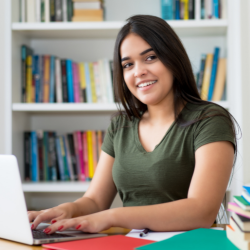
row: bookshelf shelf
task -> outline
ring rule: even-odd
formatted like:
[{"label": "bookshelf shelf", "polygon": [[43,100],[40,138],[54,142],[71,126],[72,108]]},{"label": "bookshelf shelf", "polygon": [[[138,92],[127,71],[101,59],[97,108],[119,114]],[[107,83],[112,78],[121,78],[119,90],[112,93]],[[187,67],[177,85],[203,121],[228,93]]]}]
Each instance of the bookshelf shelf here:
[{"label": "bookshelf shelf", "polygon": [[99,112],[97,111],[110,112],[117,111],[117,108],[116,103],[96,103],[92,104],[86,103],[38,103],[31,103],[33,104],[27,103],[16,103],[12,104],[12,110],[14,111],[37,112],[41,111],[44,112],[57,112],[62,111],[60,112],[70,111],[74,111],[93,112]]},{"label": "bookshelf shelf", "polygon": [[[12,105],[12,109],[13,111],[26,112],[65,112],[69,111],[76,112],[82,111],[83,112],[113,112],[117,111],[117,104],[115,103],[96,103],[92,104],[84,103],[50,103],[31,103],[33,104],[27,103],[13,103]],[[227,101],[217,101],[219,102],[214,102],[225,108],[229,108],[229,102]]]},{"label": "bookshelf shelf", "polygon": [[81,193],[86,192],[90,184],[90,182],[72,182],[68,181],[70,182],[41,182],[33,183],[27,182],[22,184],[23,190],[23,191],[27,193],[32,192],[67,192],[71,193],[72,192],[79,192]]},{"label": "bookshelf shelf", "polygon": [[[37,38],[115,38],[119,30],[126,22],[114,21],[105,21],[103,22],[84,22],[74,23],[70,22],[54,23],[12,23],[12,31],[19,32],[23,34],[28,37]],[[203,35],[225,35],[226,33],[228,24],[227,20],[187,20],[185,21],[181,20],[176,21],[167,21],[174,29],[179,35],[186,35],[190,36]]]}]

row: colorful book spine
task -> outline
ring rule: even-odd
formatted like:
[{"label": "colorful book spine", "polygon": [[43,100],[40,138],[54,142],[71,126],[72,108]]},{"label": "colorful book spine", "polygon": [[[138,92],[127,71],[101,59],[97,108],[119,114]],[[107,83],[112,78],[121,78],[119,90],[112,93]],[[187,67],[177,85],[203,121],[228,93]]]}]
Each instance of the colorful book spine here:
[{"label": "colorful book spine", "polygon": [[189,0],[181,0],[182,4],[183,2],[184,12],[183,19],[186,20],[190,19],[189,18]]},{"label": "colorful book spine", "polygon": [[208,96],[208,101],[211,101],[212,99],[213,94],[214,90],[215,81],[216,77],[218,63],[220,48],[216,47],[214,51],[212,66],[210,81]]},{"label": "colorful book spine", "polygon": [[86,180],[90,180],[89,175],[88,157],[88,151],[87,136],[86,131],[83,131],[82,135],[83,141],[82,139],[83,143],[83,156],[84,162],[85,172]]},{"label": "colorful book spine", "polygon": [[43,102],[48,103],[49,101],[49,93],[50,77],[50,56],[48,55],[46,56],[44,56],[44,91]]},{"label": "colorful book spine", "polygon": [[48,158],[48,132],[46,131],[44,131],[43,138],[43,176],[45,181],[48,181],[49,179]]},{"label": "colorful book spine", "polygon": [[75,103],[79,103],[80,101],[80,89],[78,75],[78,70],[77,72],[78,64],[76,63],[72,63],[73,75],[73,82],[74,92],[73,90],[74,94],[74,101]]},{"label": "colorful book spine", "polygon": [[205,0],[201,0],[201,19],[205,19]]},{"label": "colorful book spine", "polygon": [[22,102],[26,102],[26,63],[27,51],[27,47],[24,45],[22,45],[21,50],[21,81],[22,85],[21,92],[21,98]]},{"label": "colorful book spine", "polygon": [[91,61],[89,64],[90,83],[91,87],[92,101],[94,103],[98,102],[97,101],[96,90],[95,82],[94,73],[93,63]]},{"label": "colorful book spine", "polygon": [[86,83],[86,91],[87,103],[92,103],[91,85],[90,74],[89,69],[89,65],[86,61],[84,64],[85,71]]},{"label": "colorful book spine", "polygon": [[92,179],[94,175],[94,169],[93,154],[92,137],[92,133],[89,129],[87,132],[86,130],[87,136],[87,142],[88,154],[88,158],[89,174],[89,178],[91,178]]},{"label": "colorful book spine", "polygon": [[61,62],[59,58],[56,58],[55,63],[55,72],[56,78],[55,76],[56,82],[56,102],[58,103],[62,103],[63,98],[62,97],[62,85],[61,68]]},{"label": "colorful book spine", "polygon": [[103,102],[102,99],[102,95],[100,77],[99,63],[97,62],[93,62],[94,77],[95,81],[95,86],[96,94],[97,102],[99,103]]},{"label": "colorful book spine", "polygon": [[74,147],[75,149],[75,154],[76,160],[78,180],[80,181],[81,179],[81,167],[79,158],[78,143],[77,133],[75,131],[73,134]]},{"label": "colorful book spine", "polygon": [[68,102],[68,87],[67,80],[66,65],[66,60],[62,59],[64,60],[61,60],[61,70],[62,76],[61,74],[62,80],[62,88],[63,102]]},{"label": "colorful book spine", "polygon": [[33,75],[35,83],[35,102],[38,103],[39,101],[40,85],[40,56],[38,55],[34,55],[33,58],[34,70]]},{"label": "colorful book spine", "polygon": [[180,0],[175,0],[175,18],[176,20],[180,20]]},{"label": "colorful book spine", "polygon": [[28,55],[26,61],[26,101],[27,103],[31,103],[32,101],[32,56],[30,55]]},{"label": "colorful book spine", "polygon": [[212,65],[213,61],[213,54],[209,53],[210,54],[207,54],[206,60],[204,73],[202,86],[201,93],[201,99],[203,100],[207,100],[208,98],[208,92],[210,80],[211,74]]},{"label": "colorful book spine", "polygon": [[65,181],[64,166],[63,159],[61,151],[60,139],[58,136],[56,139],[56,146],[57,156],[59,168],[60,177],[61,181]]},{"label": "colorful book spine", "polygon": [[74,176],[74,180],[77,180],[78,178],[77,164],[76,163],[75,150],[74,145],[73,134],[69,134],[67,135],[69,146],[69,147],[71,155],[71,159],[72,165]]},{"label": "colorful book spine", "polygon": [[200,68],[199,75],[197,83],[198,92],[201,93],[203,79],[205,66],[206,58],[206,54],[202,54],[201,57],[201,63]]},{"label": "colorful book spine", "polygon": [[37,132],[37,136],[38,150],[38,162],[39,168],[38,166],[39,170],[39,181],[44,180],[43,163],[43,132],[42,130],[38,130]]},{"label": "colorful book spine", "polygon": [[38,156],[37,147],[38,149],[37,140],[37,136],[35,131],[32,131],[31,134],[31,138],[32,152],[31,157],[32,161],[31,178],[31,180],[35,182],[39,181],[39,177],[38,162]]},{"label": "colorful book spine", "polygon": [[49,158],[48,164],[49,174],[48,172],[49,178],[49,180],[54,181],[58,180],[57,179],[56,162],[56,148],[55,143],[56,133],[54,132],[48,132],[48,160]]},{"label": "colorful book spine", "polygon": [[71,165],[68,164],[71,163],[68,157],[69,154],[68,149],[66,143],[66,139],[64,135],[62,135],[61,137],[62,145],[60,146],[63,146],[62,153],[63,158],[64,162],[64,165],[65,175],[68,181],[69,180],[72,178],[73,178],[73,174]]},{"label": "colorful book spine", "polygon": [[62,15],[63,15],[62,12],[62,0],[55,0],[55,21],[57,22],[61,22],[63,18]]},{"label": "colorful book spine", "polygon": [[81,180],[84,181],[86,180],[85,169],[84,165],[83,152],[82,138],[81,133],[80,131],[76,131],[77,138],[78,144],[78,151],[79,159],[81,174]]},{"label": "colorful book spine", "polygon": [[66,151],[67,161],[69,169],[69,172],[70,180],[74,181],[75,179],[75,177],[72,164],[71,152],[70,149],[68,137],[66,134],[64,137],[63,135],[63,137],[65,144]]},{"label": "colorful book spine", "polygon": [[110,69],[109,63],[108,59],[104,59],[103,61],[104,65],[106,80],[106,84],[108,96],[108,100],[111,104],[112,103],[114,102],[114,98],[112,85],[112,81]]},{"label": "colorful book spine", "polygon": [[86,102],[87,101],[86,94],[86,81],[85,72],[85,68],[83,63],[79,63],[79,69],[80,83],[82,95],[82,99],[83,98],[82,102]]},{"label": "colorful book spine", "polygon": [[97,163],[97,150],[96,135],[96,131],[91,131],[92,137],[92,144],[93,160],[93,165],[94,171],[93,175],[94,174],[96,169]]},{"label": "colorful book spine", "polygon": [[106,71],[105,73],[104,63],[103,60],[98,60],[99,70],[100,83],[102,95],[102,102],[107,103],[108,101],[107,84],[105,76]]},{"label": "colorful book spine", "polygon": [[217,19],[219,19],[219,0],[213,0],[213,17]]},{"label": "colorful book spine", "polygon": [[50,22],[55,22],[55,0],[50,0]]},{"label": "colorful book spine", "polygon": [[72,65],[72,61],[70,60],[66,60],[66,67],[67,80],[68,96],[68,102],[73,103],[74,101],[74,93],[73,82]]},{"label": "colorful book spine", "polygon": [[173,18],[173,1],[171,0],[161,0],[161,11],[162,19],[167,20],[172,20]]},{"label": "colorful book spine", "polygon": [[40,65],[39,63],[40,71],[39,69],[40,73],[40,83],[39,98],[39,102],[43,103],[41,102],[43,102],[44,90],[44,56],[40,56]]},{"label": "colorful book spine", "polygon": [[55,89],[55,58],[56,57],[52,56],[50,58],[50,83],[49,88],[50,86],[49,95],[49,101],[50,103],[54,103]]},{"label": "colorful book spine", "polygon": [[76,76],[78,84],[77,84],[79,96],[79,102],[83,103],[84,98],[83,94],[81,90],[81,85],[80,72],[80,68],[78,63],[76,63]]},{"label": "colorful book spine", "polygon": [[62,0],[62,16],[63,22],[67,22],[67,0]]},{"label": "colorful book spine", "polygon": [[65,145],[63,139],[63,137],[61,136],[58,138],[60,139],[60,143],[61,151],[63,162],[64,170],[65,180],[69,180],[69,172],[67,162],[65,149]]},{"label": "colorful book spine", "polygon": [[189,15],[189,19],[195,19],[195,0],[189,0],[189,2],[187,3],[189,3],[188,7]]}]

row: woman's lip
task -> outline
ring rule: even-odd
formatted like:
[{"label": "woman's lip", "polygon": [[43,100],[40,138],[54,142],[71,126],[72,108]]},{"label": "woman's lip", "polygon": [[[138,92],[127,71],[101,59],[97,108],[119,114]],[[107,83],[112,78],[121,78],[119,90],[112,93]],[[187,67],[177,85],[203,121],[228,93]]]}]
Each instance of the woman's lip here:
[{"label": "woman's lip", "polygon": [[156,82],[152,84],[144,87],[138,87],[139,90],[144,91],[145,91],[153,87],[155,83],[157,83],[157,80]]},{"label": "woman's lip", "polygon": [[135,85],[138,87],[140,86],[138,85],[145,83],[154,81],[158,81],[156,80],[146,80],[148,81],[143,81],[138,83],[138,84]]}]

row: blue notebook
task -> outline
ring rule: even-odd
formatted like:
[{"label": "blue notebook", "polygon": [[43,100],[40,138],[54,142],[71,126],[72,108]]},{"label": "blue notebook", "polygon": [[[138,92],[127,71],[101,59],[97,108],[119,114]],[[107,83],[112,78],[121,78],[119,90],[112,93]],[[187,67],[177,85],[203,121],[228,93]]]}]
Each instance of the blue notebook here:
[{"label": "blue notebook", "polygon": [[243,186],[243,187],[247,192],[250,196],[250,186]]}]

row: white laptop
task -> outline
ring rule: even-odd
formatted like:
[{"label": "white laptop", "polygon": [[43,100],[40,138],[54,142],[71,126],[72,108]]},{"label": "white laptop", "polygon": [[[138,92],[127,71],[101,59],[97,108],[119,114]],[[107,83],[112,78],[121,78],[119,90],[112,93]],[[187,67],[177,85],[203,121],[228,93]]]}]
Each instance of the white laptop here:
[{"label": "white laptop", "polygon": [[67,241],[91,238],[97,237],[106,236],[106,234],[91,234],[85,233],[78,231],[56,233],[49,235],[43,233],[42,229],[31,230],[31,226],[28,218],[26,205],[23,192],[22,187],[17,160],[15,156],[11,155],[0,155],[0,238],[6,239],[23,243],[31,245],[38,245],[47,243]]}]

